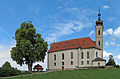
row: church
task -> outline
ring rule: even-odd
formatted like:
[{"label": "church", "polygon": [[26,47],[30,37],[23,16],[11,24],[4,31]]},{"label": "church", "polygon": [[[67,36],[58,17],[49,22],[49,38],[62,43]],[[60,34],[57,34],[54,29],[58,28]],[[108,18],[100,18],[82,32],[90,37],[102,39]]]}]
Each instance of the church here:
[{"label": "church", "polygon": [[47,62],[48,70],[64,70],[80,68],[85,67],[90,67],[105,66],[106,60],[103,59],[103,27],[104,29],[103,24],[103,22],[100,17],[101,16],[100,12],[100,8],[99,10],[98,19],[96,22],[95,28],[96,34],[96,41],[94,41],[89,37],[80,38],[76,39],[67,40],[65,41],[55,42],[50,45],[50,49],[48,51],[48,57]]}]

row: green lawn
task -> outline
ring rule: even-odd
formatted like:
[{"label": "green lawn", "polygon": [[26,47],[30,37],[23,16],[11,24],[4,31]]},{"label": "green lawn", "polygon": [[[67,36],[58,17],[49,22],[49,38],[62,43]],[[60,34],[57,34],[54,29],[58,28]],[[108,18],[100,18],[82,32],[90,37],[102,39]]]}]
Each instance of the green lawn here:
[{"label": "green lawn", "polygon": [[27,76],[22,76],[14,78],[6,78],[9,79],[120,79],[120,69],[115,69],[103,70],[99,70],[92,69],[88,70],[72,70],[62,71],[50,72],[42,74],[35,74]]}]

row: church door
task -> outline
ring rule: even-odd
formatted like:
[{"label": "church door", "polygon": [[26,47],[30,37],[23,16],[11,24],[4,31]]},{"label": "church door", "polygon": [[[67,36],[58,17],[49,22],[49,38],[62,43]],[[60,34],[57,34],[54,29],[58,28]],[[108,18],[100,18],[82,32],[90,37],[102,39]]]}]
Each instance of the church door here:
[{"label": "church door", "polygon": [[62,70],[64,70],[64,66],[62,66]]}]

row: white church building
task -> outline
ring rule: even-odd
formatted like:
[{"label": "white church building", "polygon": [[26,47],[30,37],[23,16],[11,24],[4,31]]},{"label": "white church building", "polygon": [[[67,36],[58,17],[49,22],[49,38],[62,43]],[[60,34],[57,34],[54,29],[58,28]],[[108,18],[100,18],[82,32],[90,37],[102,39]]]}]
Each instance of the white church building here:
[{"label": "white church building", "polygon": [[90,67],[101,66],[105,66],[106,60],[103,59],[103,22],[100,18],[101,14],[100,15],[100,11],[99,9],[98,20],[97,19],[95,29],[96,31],[96,41],[93,41],[90,37],[86,37],[82,38],[74,39],[63,41],[53,43],[50,45],[50,49],[48,51],[48,57],[47,62],[48,70],[61,70],[74,69],[84,67]]}]

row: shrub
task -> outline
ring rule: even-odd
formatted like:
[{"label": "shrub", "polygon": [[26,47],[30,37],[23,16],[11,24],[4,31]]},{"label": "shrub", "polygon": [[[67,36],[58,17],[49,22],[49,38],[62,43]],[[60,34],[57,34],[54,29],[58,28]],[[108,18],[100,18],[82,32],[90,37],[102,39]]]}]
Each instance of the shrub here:
[{"label": "shrub", "polygon": [[21,74],[21,71],[15,68],[0,68],[0,75],[1,77],[14,76]]},{"label": "shrub", "polygon": [[103,68],[104,70],[105,66],[101,66],[97,68]]},{"label": "shrub", "polygon": [[113,66],[116,68],[120,68],[120,66],[118,65]]}]

